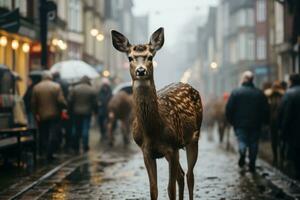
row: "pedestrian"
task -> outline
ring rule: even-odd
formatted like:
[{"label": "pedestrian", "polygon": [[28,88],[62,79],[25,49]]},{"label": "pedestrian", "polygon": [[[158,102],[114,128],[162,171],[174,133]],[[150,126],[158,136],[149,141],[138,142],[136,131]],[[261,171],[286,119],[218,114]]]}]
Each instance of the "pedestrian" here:
[{"label": "pedestrian", "polygon": [[292,162],[294,166],[297,178],[300,178],[300,156],[299,158],[300,150],[300,94],[300,74],[294,74],[290,76],[290,86],[284,96],[281,104],[279,118],[280,126],[282,133],[282,140],[287,143],[288,149],[288,157]]},{"label": "pedestrian", "polygon": [[[72,127],[72,120],[69,114],[69,113],[68,109],[64,109],[66,110],[63,110],[61,118],[60,137],[60,143],[62,143],[64,138],[64,149],[67,151],[69,151],[71,147]],[[69,83],[61,78],[59,72],[54,72],[53,75],[53,80],[61,86],[65,99],[68,99],[69,87]]]},{"label": "pedestrian", "polygon": [[32,112],[31,104],[31,100],[33,89],[35,85],[32,80],[32,79],[29,78],[29,83],[26,91],[23,97],[24,105],[25,103],[25,108],[27,116],[28,126],[29,128],[33,128],[35,127],[35,123],[34,114]]},{"label": "pedestrian", "polygon": [[89,148],[89,132],[91,119],[93,112],[97,113],[97,95],[96,91],[90,83],[90,79],[86,76],[84,76],[77,85],[72,88],[69,93],[69,101],[71,113],[73,114],[72,119],[73,117],[73,146],[76,153],[79,153],[80,147],[80,137],[82,137],[83,150],[88,152]]},{"label": "pedestrian", "polygon": [[247,149],[249,149],[249,168],[250,172],[255,172],[255,164],[258,151],[258,143],[261,130],[263,124],[268,122],[269,116],[269,106],[266,98],[262,91],[261,91],[255,87],[253,82],[254,76],[252,72],[248,71],[243,73],[240,87],[232,91],[226,106],[226,116],[229,122],[233,127],[238,140],[239,150],[240,157],[238,163],[240,167],[244,167],[245,163]]},{"label": "pedestrian", "polygon": [[101,137],[101,141],[104,141],[107,137],[107,128],[108,110],[108,104],[112,96],[112,91],[111,89],[109,80],[105,78],[103,78],[101,87],[99,92],[98,105],[98,123],[100,131]]},{"label": "pedestrian", "polygon": [[279,126],[278,117],[279,107],[283,96],[285,91],[283,89],[280,81],[274,81],[270,89],[265,90],[265,95],[267,96],[270,107],[270,124],[269,128],[271,137],[271,141],[273,156],[273,164],[276,165],[278,164],[279,150],[280,146],[279,135]]},{"label": "pedestrian", "polygon": [[48,160],[52,160],[53,156],[54,150],[58,148],[57,143],[60,124],[60,117],[62,109],[66,108],[67,104],[62,91],[60,85],[52,81],[52,77],[51,72],[45,71],[41,82],[34,86],[32,94],[31,103],[31,107],[36,118],[38,124],[39,130],[39,145],[42,155],[46,149],[46,155]]}]

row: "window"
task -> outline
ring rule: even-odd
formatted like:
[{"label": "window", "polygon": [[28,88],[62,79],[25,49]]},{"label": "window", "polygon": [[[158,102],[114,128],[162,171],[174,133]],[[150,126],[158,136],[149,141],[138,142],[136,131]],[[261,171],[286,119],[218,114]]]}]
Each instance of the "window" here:
[{"label": "window", "polygon": [[80,10],[81,8],[81,1],[77,0],[70,0],[69,3],[68,23],[69,29],[73,31],[81,32],[82,30],[82,25],[81,20],[82,18]]},{"label": "window", "polygon": [[239,11],[237,17],[238,17],[237,21],[238,19],[238,24],[241,28],[241,26],[245,26],[246,24],[246,10],[243,10],[243,9]]},{"label": "window", "polygon": [[27,14],[27,1],[21,0],[16,0],[15,2],[16,6],[17,4],[20,10],[20,13],[24,16],[28,15]]},{"label": "window", "polygon": [[264,22],[266,19],[266,0],[257,0],[256,11],[256,17],[258,22]]},{"label": "window", "polygon": [[254,60],[255,54],[254,56],[255,52],[254,54],[255,50],[255,37],[253,33],[249,33],[247,36],[247,44],[246,55],[248,56],[246,56],[248,60]]},{"label": "window", "polygon": [[239,36],[239,51],[238,49],[239,55],[238,53],[239,57],[238,56],[239,60],[245,60],[246,56],[246,37],[245,33],[241,33]]},{"label": "window", "polygon": [[0,0],[0,7],[5,7],[3,8],[11,9],[12,7],[12,1],[10,0]]},{"label": "window", "polygon": [[238,47],[236,56],[239,61],[250,60],[254,60],[255,56],[255,38],[254,33],[240,33],[238,39]]},{"label": "window", "polygon": [[247,19],[246,19],[248,27],[249,26],[254,26],[254,11],[252,8],[248,9],[247,9],[246,13],[247,11]]},{"label": "window", "polygon": [[256,54],[257,60],[262,60],[266,59],[266,39],[263,37],[258,37],[257,40]]}]

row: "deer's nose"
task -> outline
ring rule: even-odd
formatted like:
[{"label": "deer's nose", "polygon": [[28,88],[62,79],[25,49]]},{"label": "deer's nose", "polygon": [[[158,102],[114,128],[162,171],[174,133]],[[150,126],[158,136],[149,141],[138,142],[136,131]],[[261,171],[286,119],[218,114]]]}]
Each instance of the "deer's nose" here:
[{"label": "deer's nose", "polygon": [[147,72],[146,73],[146,69],[142,67],[138,67],[136,70],[136,75],[139,76],[145,76]]}]

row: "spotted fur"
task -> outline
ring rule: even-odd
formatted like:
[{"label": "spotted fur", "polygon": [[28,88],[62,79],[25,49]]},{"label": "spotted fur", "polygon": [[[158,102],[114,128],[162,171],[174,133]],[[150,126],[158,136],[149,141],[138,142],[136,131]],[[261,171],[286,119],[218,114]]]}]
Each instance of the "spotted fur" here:
[{"label": "spotted fur", "polygon": [[[126,37],[116,31],[112,31],[113,44],[116,49],[127,54],[130,64],[130,73],[133,84],[133,106],[134,110],[133,133],[133,138],[142,150],[145,164],[149,178],[151,199],[156,200],[158,195],[157,184],[157,172],[155,159],[165,157],[169,163],[169,180],[168,193],[170,199],[176,199],[176,180],[179,188],[179,199],[183,200],[184,184],[184,173],[180,165],[179,158],[179,148],[186,147],[188,165],[187,178],[190,199],[193,199],[193,194],[194,180],[193,169],[197,161],[198,149],[198,142],[200,134],[200,128],[202,121],[202,105],[200,96],[198,92],[188,84],[180,83],[171,84],[162,89],[157,92],[155,88],[153,73],[154,69],[152,59],[155,54],[164,45],[164,28],[160,28],[153,33],[148,44],[142,45],[131,45]],[[143,69],[143,73],[139,72]]]}]

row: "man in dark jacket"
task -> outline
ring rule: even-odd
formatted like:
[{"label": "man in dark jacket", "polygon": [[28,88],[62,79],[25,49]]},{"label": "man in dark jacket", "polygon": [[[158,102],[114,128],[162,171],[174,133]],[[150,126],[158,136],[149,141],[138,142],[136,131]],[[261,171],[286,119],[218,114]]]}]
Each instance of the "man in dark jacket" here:
[{"label": "man in dark jacket", "polygon": [[279,118],[280,126],[282,133],[282,139],[287,143],[288,147],[288,155],[289,159],[293,162],[298,178],[300,178],[300,156],[299,158],[300,152],[300,74],[294,74],[290,76],[290,87],[285,94],[282,101],[280,109]]},{"label": "man in dark jacket", "polygon": [[239,148],[240,158],[238,163],[241,168],[245,165],[245,160],[247,148],[249,148],[249,169],[251,172],[255,172],[255,163],[258,151],[258,142],[261,130],[263,123],[267,122],[269,117],[269,106],[266,98],[262,91],[261,91],[254,86],[253,81],[254,76],[252,72],[247,71],[242,74],[242,86],[234,90],[233,90],[231,95],[226,106],[226,116],[231,125],[234,127],[235,132],[239,144]]},{"label": "man in dark jacket", "polygon": [[100,130],[101,136],[101,140],[103,141],[107,136],[106,130],[106,126],[108,115],[108,103],[110,100],[112,96],[112,91],[109,82],[110,81],[105,79],[102,81],[102,85],[99,92],[98,105],[98,122]]},{"label": "man in dark jacket", "polygon": [[84,76],[81,80],[80,83],[75,86],[70,90],[69,97],[70,110],[73,115],[74,119],[73,119],[75,131],[74,136],[74,148],[77,153],[79,153],[79,145],[80,137],[82,137],[83,148],[85,152],[89,150],[89,133],[91,117],[93,112],[97,112],[97,97],[96,90],[92,86],[88,77]]}]

